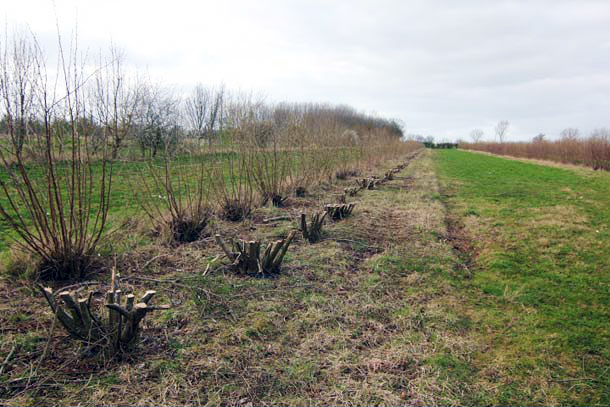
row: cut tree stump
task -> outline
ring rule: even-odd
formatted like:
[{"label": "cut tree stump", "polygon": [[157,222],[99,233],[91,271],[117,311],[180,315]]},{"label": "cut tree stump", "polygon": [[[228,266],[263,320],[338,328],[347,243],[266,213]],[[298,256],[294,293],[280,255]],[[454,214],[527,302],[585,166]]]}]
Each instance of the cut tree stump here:
[{"label": "cut tree stump", "polygon": [[347,204],[332,204],[326,205],[324,209],[328,216],[334,220],[339,220],[348,217],[352,213],[354,206],[355,208],[355,203],[351,203]]},{"label": "cut tree stump", "polygon": [[356,196],[358,192],[360,192],[361,189],[356,187],[347,187],[349,188],[345,188],[344,191],[345,195],[350,195],[348,196],[352,197]]},{"label": "cut tree stump", "polygon": [[86,298],[79,298],[76,292],[62,291],[57,294],[63,304],[59,303],[54,297],[52,289],[37,285],[57,319],[71,336],[84,342],[89,346],[102,347],[109,349],[115,352],[124,351],[130,348],[139,334],[139,324],[146,314],[152,311],[162,309],[168,309],[169,305],[154,306],[148,305],[157,291],[147,291],[136,304],[134,294],[125,295],[123,302],[121,289],[114,289],[107,292],[105,306],[108,310],[106,316],[97,316],[92,307],[94,292],[90,291]]},{"label": "cut tree stump", "polygon": [[311,219],[309,227],[306,220],[306,214],[301,214],[300,225],[303,237],[311,243],[315,243],[321,239],[322,232],[322,228],[324,220],[328,214],[328,212],[317,212],[311,215]]},{"label": "cut tree stump", "polygon": [[289,246],[297,232],[292,230],[288,236],[284,239],[269,243],[261,256],[261,242],[240,240],[236,242],[231,242],[233,251],[230,249],[219,234],[215,234],[215,239],[227,256],[232,262],[232,267],[239,272],[245,274],[263,275],[264,274],[275,274],[279,272],[281,264]]},{"label": "cut tree stump", "polygon": [[364,178],[355,181],[361,190],[364,189],[373,190],[378,182],[378,180],[374,178]]},{"label": "cut tree stump", "polygon": [[271,199],[273,207],[283,207],[285,204],[288,198],[289,197],[284,197],[278,194],[274,194]]}]

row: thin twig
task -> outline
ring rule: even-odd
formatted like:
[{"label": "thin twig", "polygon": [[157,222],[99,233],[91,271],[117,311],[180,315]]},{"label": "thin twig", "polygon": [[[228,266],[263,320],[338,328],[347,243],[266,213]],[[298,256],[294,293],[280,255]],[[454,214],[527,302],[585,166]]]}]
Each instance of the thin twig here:
[{"label": "thin twig", "polygon": [[53,318],[53,320],[48,336],[48,340],[41,356],[38,365],[40,366],[46,357],[53,335],[57,319],[58,318]]},{"label": "thin twig", "polygon": [[88,281],[86,282],[78,283],[70,285],[63,287],[58,291],[70,291],[74,289],[80,289],[80,288],[92,285],[97,285],[101,283],[98,281]]},{"label": "thin twig", "polygon": [[207,266],[205,270],[202,274],[202,276],[206,276],[209,271],[210,271],[211,265],[215,263],[218,259],[222,257],[224,255],[217,255],[215,258],[208,262]]},{"label": "thin twig", "polygon": [[17,348],[17,344],[15,344],[3,362],[0,366],[0,377],[3,373],[5,368],[9,362],[15,352]]},{"label": "thin twig", "polygon": [[138,268],[139,271],[143,271],[153,262],[158,259],[162,257],[167,257],[167,255],[165,254],[160,254],[150,259],[140,268]]},{"label": "thin twig", "polygon": [[206,296],[210,296],[221,297],[221,296],[199,287],[191,286],[184,284],[180,283],[181,280],[173,280],[165,279],[165,280],[142,277],[131,276],[129,277],[123,277],[120,279],[121,281],[128,280],[133,280],[153,282],[163,284],[170,284],[178,287],[195,290],[203,292]]}]

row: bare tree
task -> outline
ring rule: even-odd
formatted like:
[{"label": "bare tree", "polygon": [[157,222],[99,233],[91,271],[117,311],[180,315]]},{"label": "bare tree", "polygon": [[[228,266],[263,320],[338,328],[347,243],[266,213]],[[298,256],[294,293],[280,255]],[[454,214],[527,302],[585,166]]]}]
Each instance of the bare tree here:
[{"label": "bare tree", "polygon": [[140,86],[139,93],[135,136],[143,157],[148,153],[154,158],[157,154],[161,150],[175,147],[180,133],[178,123],[179,123],[180,113],[178,109],[178,100],[170,93],[157,84],[145,83]]},{"label": "bare tree", "polygon": [[566,140],[577,140],[580,134],[578,129],[576,128],[565,128],[560,134],[561,139]]},{"label": "bare tree", "polygon": [[610,139],[610,130],[607,128],[596,128],[598,129],[594,129],[591,133],[591,137],[594,138],[606,139]]},{"label": "bare tree", "polygon": [[28,132],[28,124],[34,117],[32,111],[39,72],[39,61],[35,43],[29,39],[25,33],[21,32],[13,35],[12,41],[5,35],[6,44],[2,47],[0,82],[0,91],[6,112],[7,125],[15,154],[21,154]]},{"label": "bare tree", "polygon": [[95,84],[90,98],[91,106],[90,110],[94,113],[97,121],[104,131],[103,139],[111,141],[112,158],[116,159],[125,140],[132,131],[138,105],[138,84],[129,83],[123,69],[123,54],[115,48],[111,48],[109,61],[100,60],[100,66],[106,67],[95,72]]},{"label": "bare tree", "polygon": [[185,108],[186,118],[189,126],[192,130],[195,136],[200,140],[204,137],[207,129],[208,117],[208,112],[210,108],[210,100],[212,96],[209,90],[205,88],[200,84],[198,84],[193,91],[190,97],[187,98],[185,102]]},{"label": "bare tree", "polygon": [[192,130],[195,136],[199,139],[207,138],[210,146],[216,130],[221,131],[225,120],[225,90],[223,85],[216,90],[204,88],[201,84],[198,84],[189,98],[185,102],[185,108],[186,118],[188,125]]},{"label": "bare tree", "polygon": [[474,143],[479,143],[482,138],[484,133],[483,132],[481,129],[473,129],[470,134],[470,136],[472,139]]},{"label": "bare tree", "polygon": [[223,110],[224,96],[224,86],[221,86],[215,93],[212,104],[210,108],[209,115],[208,127],[207,131],[208,143],[211,146],[214,133],[217,125],[220,121],[222,114]]},{"label": "bare tree", "polygon": [[495,130],[496,136],[500,143],[503,143],[504,139],[508,132],[509,125],[509,121],[504,120],[499,122],[498,123],[495,128]]},{"label": "bare tree", "polygon": [[537,142],[542,142],[546,141],[546,135],[542,133],[540,133],[532,139],[532,142],[536,143]]}]

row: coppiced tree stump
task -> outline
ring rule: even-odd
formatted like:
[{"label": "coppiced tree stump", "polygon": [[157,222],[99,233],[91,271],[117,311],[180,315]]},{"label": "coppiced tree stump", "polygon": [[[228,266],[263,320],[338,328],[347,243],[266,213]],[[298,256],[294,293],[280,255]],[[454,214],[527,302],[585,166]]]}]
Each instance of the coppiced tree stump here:
[{"label": "coppiced tree stump", "polygon": [[361,190],[365,189],[372,190],[374,189],[378,182],[378,180],[374,178],[364,178],[355,181]]},{"label": "coppiced tree stump", "polygon": [[322,228],[324,220],[328,214],[328,212],[317,212],[313,214],[312,213],[310,222],[308,227],[306,219],[306,214],[301,214],[300,225],[301,230],[304,238],[311,243],[315,243],[321,239],[322,232]]},{"label": "coppiced tree stump", "polygon": [[232,262],[232,267],[236,270],[244,274],[253,274],[258,275],[279,273],[281,264],[289,246],[297,232],[292,230],[286,238],[268,244],[261,256],[261,242],[240,240],[236,242],[231,242],[233,251],[230,249],[219,234],[215,234],[215,239],[227,256]]},{"label": "coppiced tree stump", "polygon": [[349,216],[352,212],[354,207],[355,207],[355,203],[350,203],[348,204],[330,204],[325,206],[325,211],[328,215],[328,216],[334,220],[340,220]]},{"label": "coppiced tree stump", "polygon": [[102,347],[116,352],[128,350],[140,333],[139,324],[149,312],[161,309],[168,309],[170,305],[153,306],[149,304],[157,291],[148,290],[136,304],[134,294],[127,294],[122,302],[122,292],[118,289],[107,292],[105,306],[108,311],[105,316],[99,316],[92,310],[93,291],[89,291],[87,298],[79,298],[76,292],[62,291],[57,294],[63,304],[55,300],[52,289],[38,284],[39,288],[57,319],[66,330],[69,335],[84,342],[87,346]]},{"label": "coppiced tree stump", "polygon": [[360,192],[361,189],[356,187],[348,187],[350,188],[345,188],[344,191],[345,195],[350,195],[348,196],[352,197],[356,196],[358,192]]},{"label": "coppiced tree stump", "polygon": [[288,198],[289,197],[284,197],[278,194],[274,194],[271,199],[272,205],[275,207],[283,207],[285,204]]},{"label": "coppiced tree stump", "polygon": [[304,197],[307,195],[307,191],[305,187],[300,186],[295,189],[295,196],[298,197]]}]

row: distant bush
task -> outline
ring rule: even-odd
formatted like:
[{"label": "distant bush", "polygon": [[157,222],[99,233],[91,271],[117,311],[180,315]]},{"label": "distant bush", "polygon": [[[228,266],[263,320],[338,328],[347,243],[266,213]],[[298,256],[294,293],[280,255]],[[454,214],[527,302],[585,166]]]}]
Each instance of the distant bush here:
[{"label": "distant bush", "polygon": [[426,148],[439,149],[446,149],[457,148],[459,144],[455,143],[439,143],[429,142],[425,142],[423,143]]}]

